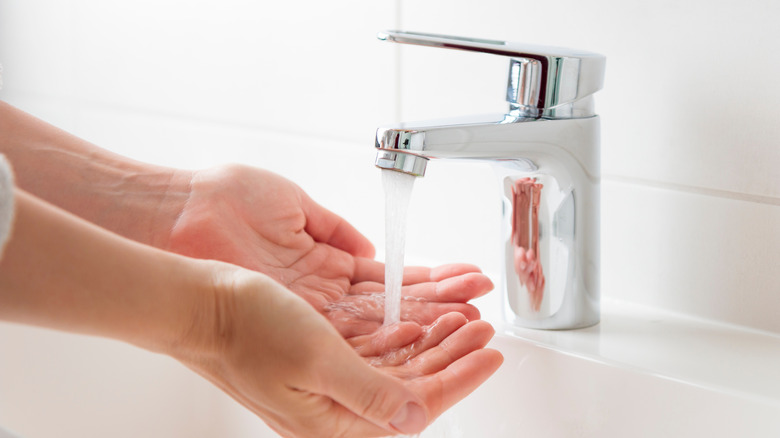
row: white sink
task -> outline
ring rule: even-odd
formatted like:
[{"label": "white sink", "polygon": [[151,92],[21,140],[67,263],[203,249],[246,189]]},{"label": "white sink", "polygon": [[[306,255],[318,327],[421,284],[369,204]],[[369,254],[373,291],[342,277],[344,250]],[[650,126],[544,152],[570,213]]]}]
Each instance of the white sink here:
[{"label": "white sink", "polygon": [[513,328],[497,322],[496,302],[480,303],[484,318],[493,322],[498,332],[491,344],[505,355],[505,363],[490,380],[443,416],[420,436],[425,437],[600,437],[780,437],[780,337],[623,303],[603,302],[602,323],[591,328],[572,331],[541,331]]}]

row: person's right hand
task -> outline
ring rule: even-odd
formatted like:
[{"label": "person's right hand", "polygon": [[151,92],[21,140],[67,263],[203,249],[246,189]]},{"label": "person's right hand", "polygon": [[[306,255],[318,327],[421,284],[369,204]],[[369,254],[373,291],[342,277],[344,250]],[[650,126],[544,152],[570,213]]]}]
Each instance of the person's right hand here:
[{"label": "person's right hand", "polygon": [[[374,249],[371,243],[345,220],[316,203],[299,187],[287,179],[266,170],[241,165],[231,165],[194,172],[188,196],[167,239],[166,250],[197,258],[223,261],[266,274],[306,300],[319,312],[326,316],[342,335],[347,338],[371,333],[381,327],[384,315],[384,264],[373,259]],[[479,319],[479,311],[467,301],[485,294],[493,288],[493,283],[474,266],[465,264],[452,264],[436,268],[414,267],[405,268],[401,320],[427,325],[448,312],[460,312],[470,320]]]},{"label": "person's right hand", "polygon": [[[482,348],[493,333],[485,322],[465,324],[466,318],[458,314],[444,316],[420,338],[420,329],[412,323],[401,323],[396,331],[386,327],[385,344],[366,342],[377,337],[353,338],[353,345],[348,344],[328,321],[298,296],[264,275],[222,264],[216,277],[213,300],[204,304],[204,312],[191,333],[179,359],[222,389],[239,402],[261,417],[282,436],[309,437],[340,436],[346,437],[385,436],[400,433],[418,433],[444,411],[471,392],[492,374],[502,362],[502,356],[496,351]],[[397,354],[383,354],[394,348],[399,354],[423,358],[417,361],[404,360]],[[375,366],[371,366],[355,349],[370,357]],[[415,339],[415,332],[419,341],[410,345],[403,345]]]}]

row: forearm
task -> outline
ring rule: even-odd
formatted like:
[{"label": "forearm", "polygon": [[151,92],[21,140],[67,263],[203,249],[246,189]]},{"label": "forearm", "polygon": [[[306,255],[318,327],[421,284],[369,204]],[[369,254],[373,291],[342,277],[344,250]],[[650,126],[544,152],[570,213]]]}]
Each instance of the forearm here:
[{"label": "forearm", "polygon": [[14,167],[18,186],[34,195],[100,226],[137,241],[165,248],[171,230],[188,197],[191,172],[150,165],[132,160],[107,151],[74,136],[0,101],[0,152],[7,157]]},{"label": "forearm", "polygon": [[209,311],[212,280],[208,269],[202,269],[210,263],[174,255],[120,237],[46,203],[17,189],[15,222],[11,237],[0,262],[0,319],[68,331],[114,338],[151,350],[173,354],[192,333],[195,321],[202,321]]}]

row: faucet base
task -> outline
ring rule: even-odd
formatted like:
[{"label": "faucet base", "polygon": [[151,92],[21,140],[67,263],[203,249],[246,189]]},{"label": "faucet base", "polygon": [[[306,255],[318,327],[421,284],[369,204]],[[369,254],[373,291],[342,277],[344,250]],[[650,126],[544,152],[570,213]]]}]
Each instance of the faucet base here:
[{"label": "faucet base", "polygon": [[[549,144],[542,144],[534,153],[526,152],[522,159],[496,161],[494,167],[501,187],[502,215],[501,231],[502,253],[502,284],[505,320],[514,325],[528,328],[557,330],[582,328],[597,324],[600,319],[600,186],[598,166],[586,167],[582,163],[598,163],[598,149],[593,147],[576,150],[578,157],[566,148],[559,148]],[[598,145],[598,117],[580,121],[578,139]],[[588,148],[593,156],[582,155]]]},{"label": "faucet base", "polygon": [[583,304],[591,309],[585,312],[587,316],[577,316],[578,312],[572,309],[561,309],[559,314],[536,319],[519,317],[515,314],[509,301],[504,299],[503,306],[503,314],[505,321],[514,326],[519,327],[542,330],[569,330],[587,328],[595,325],[600,322],[600,306],[598,302],[594,303]]}]

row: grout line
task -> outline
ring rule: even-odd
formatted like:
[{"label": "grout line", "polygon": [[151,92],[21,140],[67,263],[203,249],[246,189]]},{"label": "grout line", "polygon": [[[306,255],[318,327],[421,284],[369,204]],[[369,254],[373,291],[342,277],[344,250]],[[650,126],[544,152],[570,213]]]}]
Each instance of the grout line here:
[{"label": "grout line", "polygon": [[615,182],[629,185],[650,187],[658,189],[683,192],[693,194],[735,200],[776,206],[780,206],[780,198],[770,196],[736,192],[725,190],[694,186],[633,177],[628,177],[617,175],[604,175],[602,179],[609,182]]},{"label": "grout line", "polygon": [[[357,147],[358,143],[354,138],[341,137],[326,133],[319,135],[311,133],[281,129],[272,125],[264,125],[259,123],[241,122],[173,111],[165,111],[157,109],[111,103],[66,96],[42,95],[34,93],[19,93],[10,96],[12,100],[16,99],[21,100],[43,101],[67,107],[75,113],[81,110],[123,113],[141,117],[153,119],[158,117],[182,123],[195,123],[200,126],[211,126],[258,133],[262,132],[274,135],[300,138],[323,139],[327,141],[337,142],[347,145],[353,145]],[[366,141],[373,141],[372,137]]]},{"label": "grout line", "polygon": [[[401,56],[401,44],[395,44],[394,53],[395,87],[395,109],[394,114],[396,122],[402,122],[402,79]],[[395,0],[395,30],[403,30],[402,16],[403,8],[403,0]]]}]

